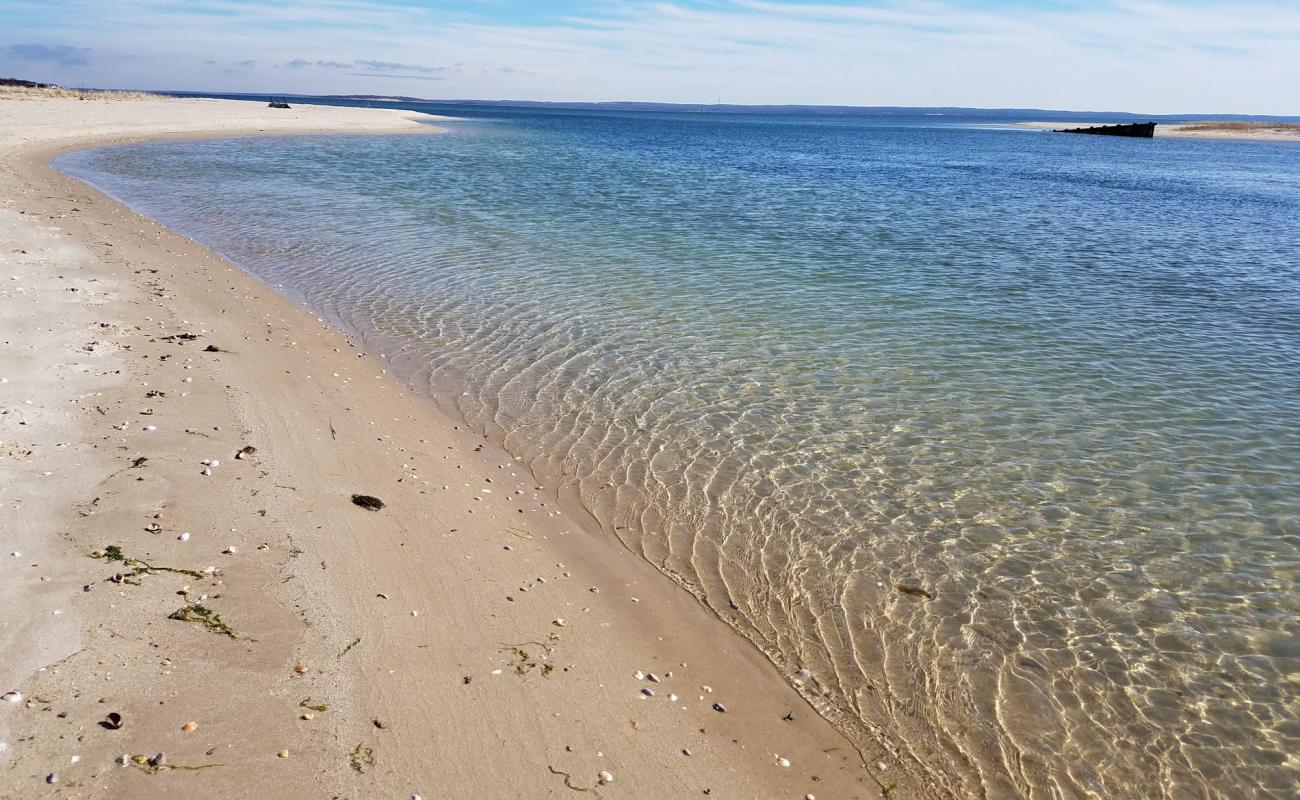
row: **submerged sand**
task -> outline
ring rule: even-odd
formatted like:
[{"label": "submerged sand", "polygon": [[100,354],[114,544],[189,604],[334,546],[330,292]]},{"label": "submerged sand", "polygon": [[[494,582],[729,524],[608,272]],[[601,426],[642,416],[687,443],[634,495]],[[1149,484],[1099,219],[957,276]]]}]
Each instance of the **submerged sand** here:
[{"label": "submerged sand", "polygon": [[[568,512],[508,456],[404,388],[378,360],[236,267],[48,166],[49,157],[70,149],[151,137],[310,133],[421,133],[437,130],[409,111],[302,106],[286,112],[234,101],[155,99],[123,101],[37,98],[0,102],[0,502],[0,691],[22,694],[0,705],[0,798],[569,797],[855,798],[945,796],[940,780],[890,754],[888,731],[865,753],[838,734],[750,644],[648,565]],[[353,504],[353,493],[383,500],[378,512]],[[102,723],[120,713],[121,729]]]}]

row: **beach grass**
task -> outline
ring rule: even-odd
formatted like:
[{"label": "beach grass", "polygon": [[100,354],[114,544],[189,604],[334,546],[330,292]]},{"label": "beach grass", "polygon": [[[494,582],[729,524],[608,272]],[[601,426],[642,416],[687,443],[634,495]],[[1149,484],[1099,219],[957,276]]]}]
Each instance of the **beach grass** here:
[{"label": "beach grass", "polygon": [[57,86],[10,86],[0,85],[0,99],[26,100],[49,99],[110,100],[119,101],[130,101],[150,99],[159,99],[160,95],[139,91],[127,91],[69,88]]}]

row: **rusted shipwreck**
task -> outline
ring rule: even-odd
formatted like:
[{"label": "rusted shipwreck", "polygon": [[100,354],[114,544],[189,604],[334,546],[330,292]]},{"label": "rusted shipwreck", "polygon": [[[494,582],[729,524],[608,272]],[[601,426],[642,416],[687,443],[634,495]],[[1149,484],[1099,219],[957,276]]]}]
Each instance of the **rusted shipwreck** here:
[{"label": "rusted shipwreck", "polygon": [[1155,129],[1157,123],[1153,122],[1118,124],[1066,129],[1060,129],[1055,132],[1081,134],[1141,138],[1153,138]]}]

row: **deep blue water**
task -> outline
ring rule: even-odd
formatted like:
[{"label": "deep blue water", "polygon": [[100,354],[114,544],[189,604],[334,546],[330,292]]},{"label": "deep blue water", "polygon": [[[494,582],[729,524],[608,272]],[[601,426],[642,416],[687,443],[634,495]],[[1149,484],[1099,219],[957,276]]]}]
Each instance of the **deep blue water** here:
[{"label": "deep blue water", "polygon": [[606,529],[693,591],[789,672],[806,665],[815,675],[801,690],[858,742],[884,736],[963,797],[1292,797],[1300,777],[1300,578],[1300,144],[1106,138],[987,128],[938,118],[608,112],[463,108],[445,135],[151,143],[70,154],[57,164],[227,256],[390,357],[403,375],[555,481],[575,488]]}]

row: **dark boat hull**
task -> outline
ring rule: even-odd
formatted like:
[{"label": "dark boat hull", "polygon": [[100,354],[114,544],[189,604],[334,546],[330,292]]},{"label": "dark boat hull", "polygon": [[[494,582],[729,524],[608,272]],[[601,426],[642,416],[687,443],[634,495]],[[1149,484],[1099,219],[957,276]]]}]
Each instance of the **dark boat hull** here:
[{"label": "dark boat hull", "polygon": [[1153,138],[1155,129],[1157,123],[1153,122],[1142,123],[1120,124],[1058,130],[1057,132],[1095,135],[1129,137],[1136,138]]}]

